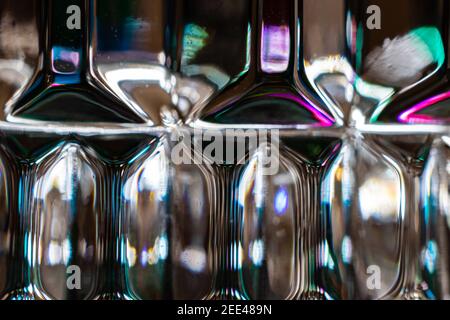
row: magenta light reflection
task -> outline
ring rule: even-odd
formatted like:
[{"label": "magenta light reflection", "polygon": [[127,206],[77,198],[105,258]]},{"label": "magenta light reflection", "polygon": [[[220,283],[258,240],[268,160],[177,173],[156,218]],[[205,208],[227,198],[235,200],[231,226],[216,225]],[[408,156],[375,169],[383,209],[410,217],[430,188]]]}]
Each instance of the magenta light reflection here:
[{"label": "magenta light reflection", "polygon": [[263,72],[270,73],[277,73],[286,71],[289,63],[290,47],[290,33],[288,25],[264,25],[263,23],[261,38],[261,67]]},{"label": "magenta light reflection", "polygon": [[440,102],[450,98],[450,91],[435,96],[425,100],[415,105],[399,115],[398,120],[403,123],[422,124],[433,124],[445,122],[449,121],[450,119],[440,120],[428,115],[423,115],[415,114],[420,111],[427,108]]},{"label": "magenta light reflection", "polygon": [[328,115],[324,112],[318,108],[310,104],[299,97],[293,94],[287,93],[271,93],[273,94],[268,94],[269,97],[272,97],[284,99],[293,101],[297,103],[305,108],[313,114],[314,118],[318,120],[319,122],[319,126],[324,127],[328,127],[333,125],[334,124],[334,120]]},{"label": "magenta light reflection", "polygon": [[[77,72],[80,64],[80,53],[76,51],[70,50],[63,47],[56,46],[52,48],[51,56],[52,62],[52,68],[55,73],[64,74],[73,74]],[[65,71],[59,70],[58,66],[54,66],[56,61],[60,61],[65,63],[71,65],[74,71]]]}]

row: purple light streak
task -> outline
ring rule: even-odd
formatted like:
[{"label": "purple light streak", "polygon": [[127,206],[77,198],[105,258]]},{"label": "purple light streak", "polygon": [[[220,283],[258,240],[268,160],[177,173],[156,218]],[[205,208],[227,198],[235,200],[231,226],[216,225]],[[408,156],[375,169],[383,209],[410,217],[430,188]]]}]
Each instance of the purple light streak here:
[{"label": "purple light streak", "polygon": [[319,126],[324,127],[328,127],[333,125],[334,124],[334,120],[332,118],[319,108],[312,105],[295,95],[288,93],[271,93],[273,94],[268,94],[269,97],[272,97],[285,99],[293,101],[302,106],[312,113],[315,118],[319,121]]},{"label": "purple light streak", "polygon": [[427,99],[413,106],[398,116],[398,120],[403,123],[428,124],[433,124],[440,123],[444,121],[446,122],[450,120],[450,119],[442,120],[435,119],[431,116],[427,115],[422,115],[414,114],[428,107],[450,98],[450,91],[435,96]]},{"label": "purple light streak", "polygon": [[264,72],[269,73],[277,73],[286,71],[288,66],[290,55],[290,33],[288,25],[263,25],[261,37],[261,67]]}]

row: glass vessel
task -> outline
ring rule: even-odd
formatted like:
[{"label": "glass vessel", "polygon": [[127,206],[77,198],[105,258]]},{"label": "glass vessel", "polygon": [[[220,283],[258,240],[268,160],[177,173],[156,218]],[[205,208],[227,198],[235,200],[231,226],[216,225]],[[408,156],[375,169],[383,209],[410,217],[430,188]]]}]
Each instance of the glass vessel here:
[{"label": "glass vessel", "polygon": [[0,299],[89,299],[102,300],[213,299],[446,299],[450,298],[448,239],[450,144],[448,102],[448,0],[247,0],[2,0],[0,4]]},{"label": "glass vessel", "polygon": [[[216,90],[211,96],[193,105],[185,123],[196,129],[201,129],[210,134],[220,132],[224,139],[221,143],[234,145],[218,158],[210,161],[212,169],[209,179],[216,184],[216,196],[212,243],[216,245],[215,276],[214,288],[209,297],[215,299],[320,299],[326,297],[326,289],[320,286],[318,272],[322,262],[321,248],[324,237],[321,230],[320,213],[320,182],[339,149],[341,132],[337,129],[342,123],[341,115],[332,100],[323,100],[308,83],[301,63],[303,54],[300,45],[302,30],[302,1],[263,1],[234,2],[219,1],[206,5],[204,1],[184,1],[183,39],[178,60],[180,71],[198,81],[209,82]],[[234,11],[232,30],[221,30],[199,5],[219,7],[223,9],[219,21]],[[267,144],[246,145],[246,141],[266,130],[275,134]],[[279,170],[271,175],[264,174],[264,167],[272,159]],[[219,56],[212,54],[225,45],[230,46],[230,56]],[[226,129],[241,129],[235,138],[226,136]],[[244,151],[240,156],[233,153],[233,147]],[[206,143],[199,148],[205,150],[213,144]],[[209,41],[212,37],[221,38],[223,42]],[[231,40],[230,32],[239,35]],[[309,133],[314,137],[306,138]]]}]

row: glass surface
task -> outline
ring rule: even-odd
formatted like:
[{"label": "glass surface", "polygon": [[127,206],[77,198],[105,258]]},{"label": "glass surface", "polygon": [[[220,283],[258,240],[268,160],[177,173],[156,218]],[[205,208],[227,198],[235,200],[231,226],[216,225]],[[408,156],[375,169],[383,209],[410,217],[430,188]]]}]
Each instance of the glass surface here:
[{"label": "glass surface", "polygon": [[322,94],[338,102],[347,122],[351,125],[375,124],[380,123],[436,125],[448,125],[448,94],[447,64],[448,3],[444,1],[400,0],[395,2],[386,0],[368,1],[351,0],[325,1],[304,0],[305,57],[304,62],[307,76],[312,85]]},{"label": "glass surface", "polygon": [[16,300],[89,299],[103,300],[218,299],[449,299],[450,147],[448,69],[449,3],[443,0],[166,0],[1,0],[0,9],[0,298]]}]

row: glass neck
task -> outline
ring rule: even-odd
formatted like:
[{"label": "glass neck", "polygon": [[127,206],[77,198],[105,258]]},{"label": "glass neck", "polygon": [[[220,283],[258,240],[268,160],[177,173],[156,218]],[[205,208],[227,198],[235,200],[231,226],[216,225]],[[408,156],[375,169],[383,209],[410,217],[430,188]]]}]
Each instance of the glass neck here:
[{"label": "glass neck", "polygon": [[89,65],[89,26],[90,0],[43,0],[42,25],[45,26],[45,32],[42,40],[43,46],[43,68],[46,76],[50,78],[53,83],[60,84],[70,84],[82,82],[86,76]]},{"label": "glass neck", "polygon": [[261,78],[266,79],[291,78],[296,76],[298,71],[299,51],[299,31],[300,27],[299,12],[299,1],[295,0],[253,0],[250,29],[251,36],[249,45],[250,49],[249,73]]}]

